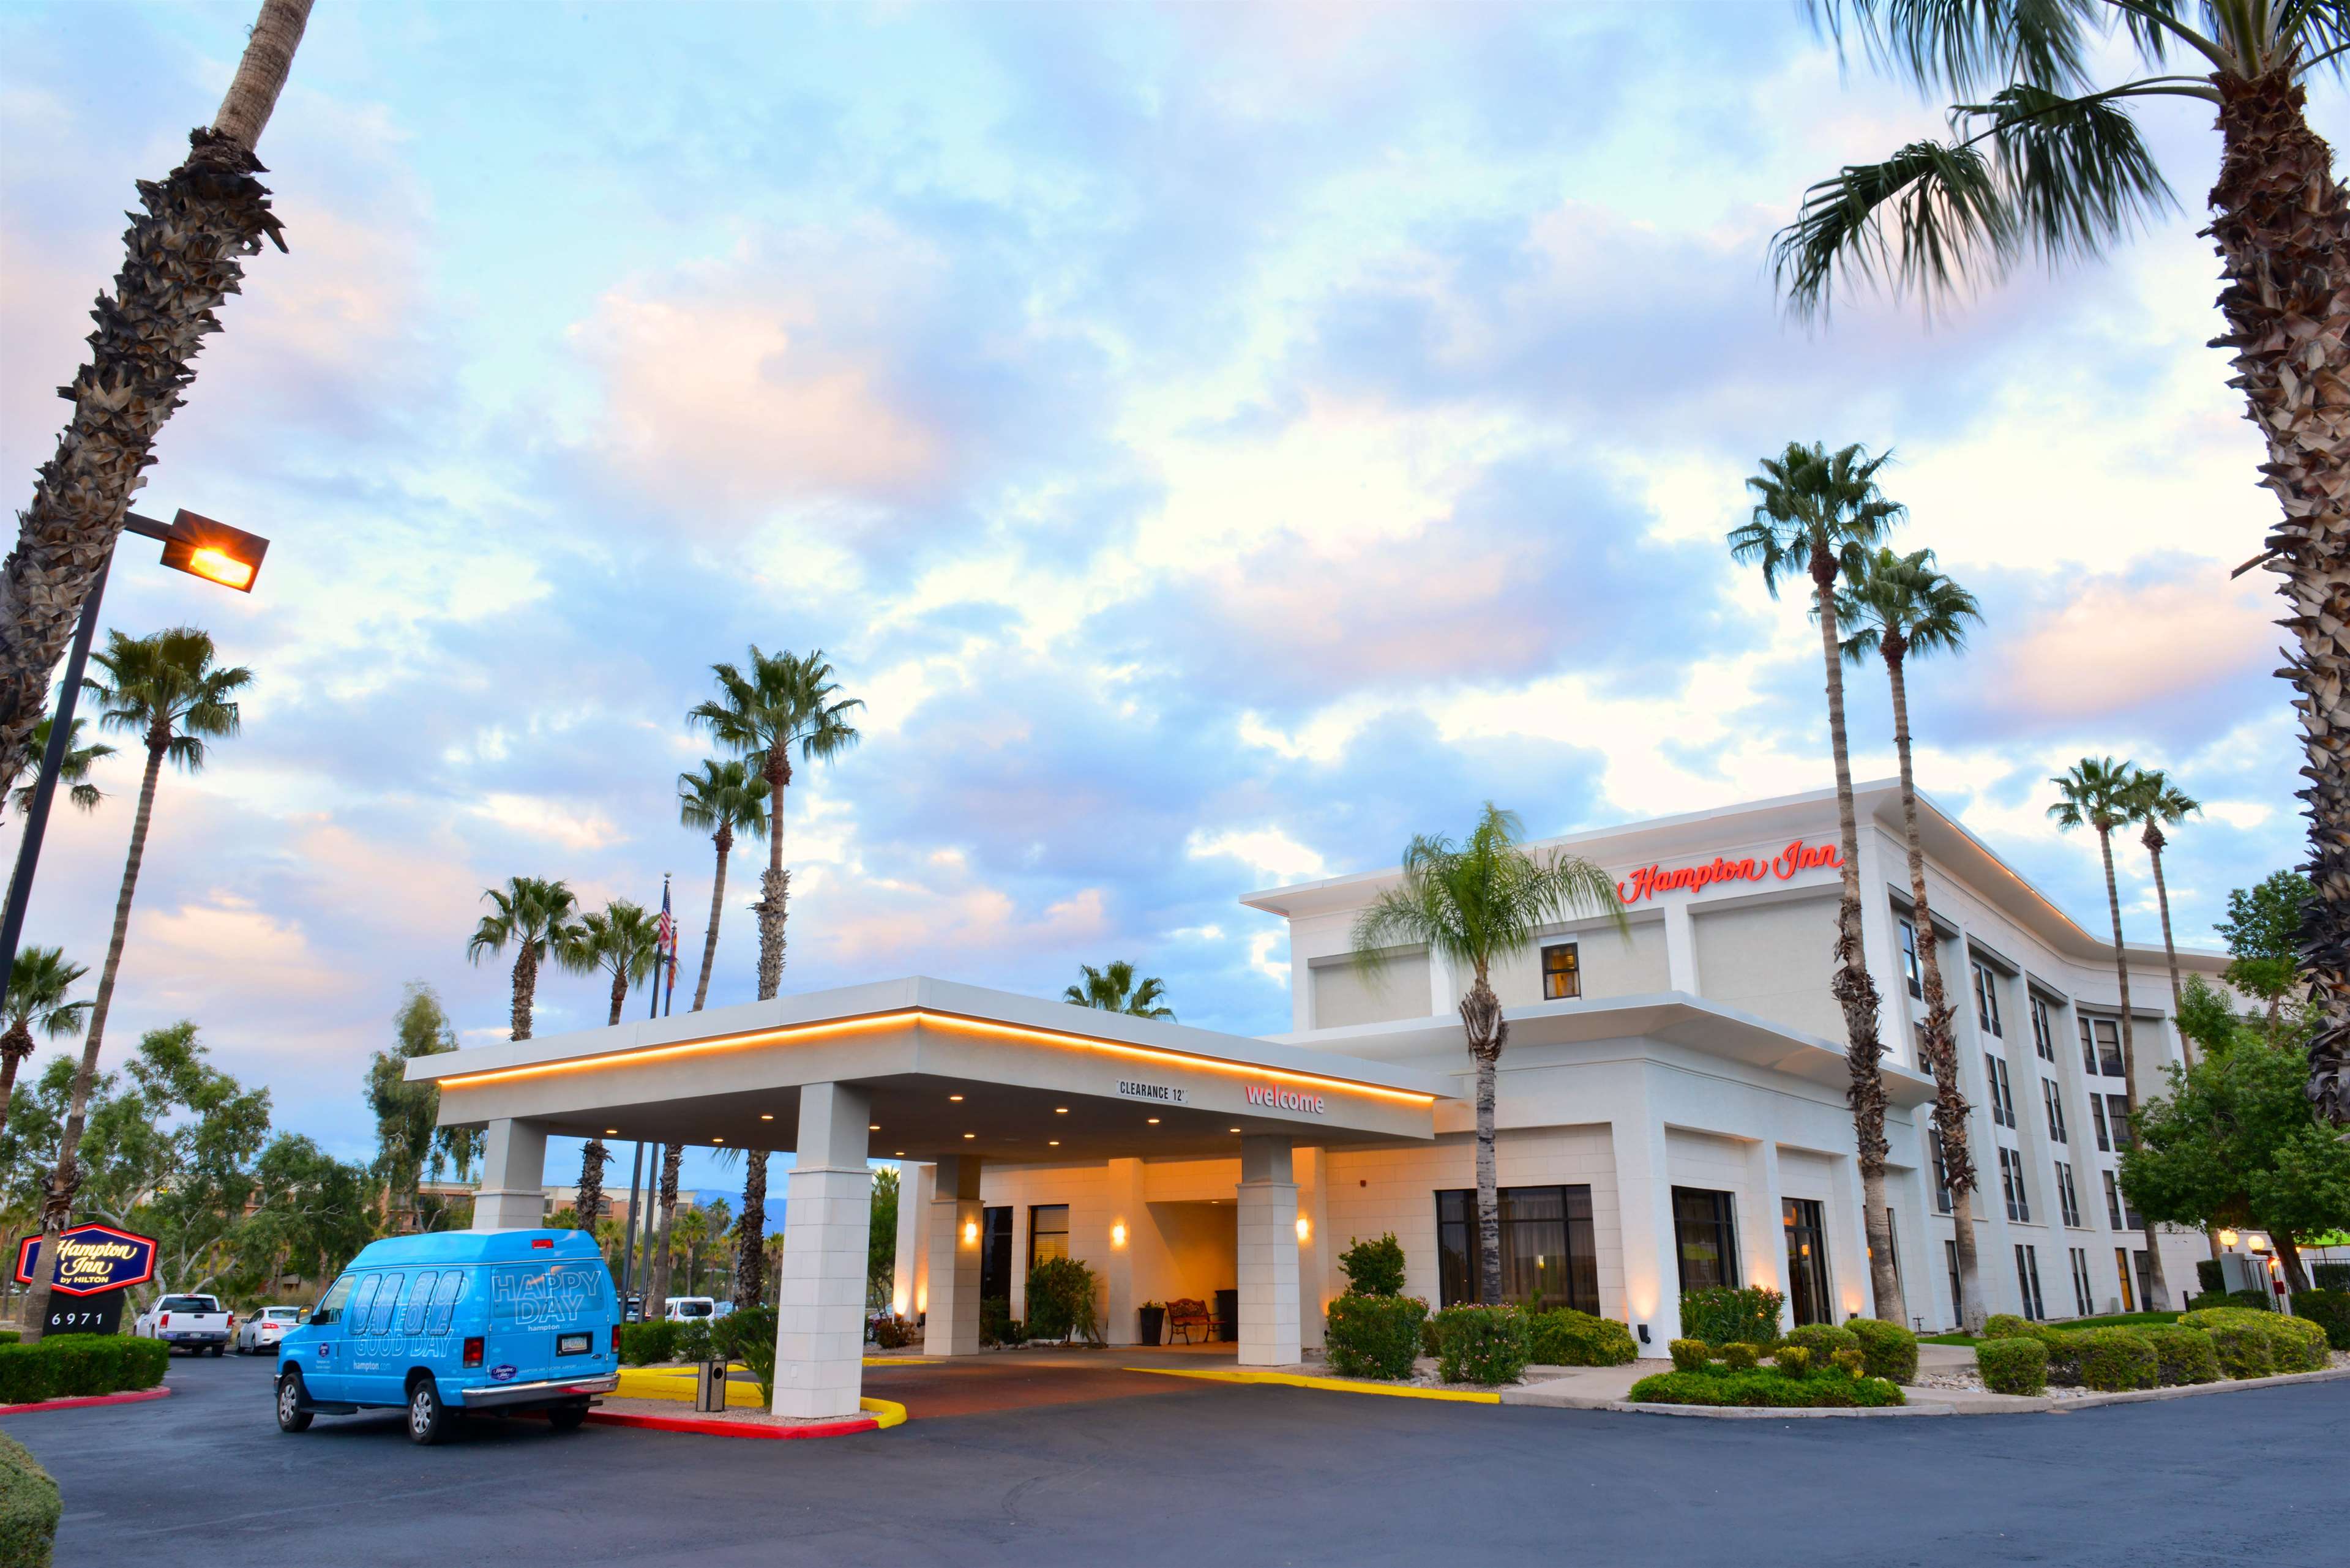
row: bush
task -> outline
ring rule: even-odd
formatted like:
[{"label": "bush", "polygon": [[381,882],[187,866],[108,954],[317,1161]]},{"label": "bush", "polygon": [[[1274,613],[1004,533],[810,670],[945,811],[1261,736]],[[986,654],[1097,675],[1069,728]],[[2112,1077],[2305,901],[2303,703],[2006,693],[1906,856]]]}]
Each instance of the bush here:
[{"label": "bush", "polygon": [[1987,1318],[1981,1337],[1985,1340],[1993,1340],[2033,1337],[2036,1332],[2036,1325],[2027,1320],[2014,1314],[1994,1314]]},{"label": "bush", "polygon": [[1901,1389],[1881,1379],[1850,1377],[1837,1371],[1794,1378],[1773,1369],[1740,1371],[1711,1366],[1700,1370],[1678,1370],[1642,1378],[1632,1386],[1627,1397],[1635,1402],[1727,1407],[1883,1407],[1906,1404]]},{"label": "bush", "polygon": [[2082,1360],[2085,1346],[2081,1334],[2033,1324],[2029,1335],[2045,1347],[2047,1378],[2050,1383],[2066,1386],[2079,1386],[2083,1381]]},{"label": "bush", "polygon": [[2313,1289],[2300,1293],[2292,1299],[2293,1315],[2322,1326],[2331,1349],[2350,1351],[2350,1289]]},{"label": "bush", "polygon": [[40,1345],[0,1346],[0,1404],[33,1403],[55,1397],[57,1365],[54,1355],[44,1354]]},{"label": "bush", "polygon": [[1813,1351],[1806,1346],[1782,1342],[1772,1357],[1775,1366],[1783,1376],[1800,1378],[1809,1371],[1813,1358]]},{"label": "bush", "polygon": [[2199,1293],[2191,1293],[2187,1296],[2182,1310],[2189,1312],[2226,1307],[2231,1304],[2225,1292],[2208,1292]]},{"label": "bush", "polygon": [[2116,1326],[2081,1330],[2074,1336],[2081,1345],[2081,1379],[2085,1387],[2105,1392],[2125,1391],[2157,1386],[2158,1380],[2158,1361],[2155,1345],[2133,1329]]},{"label": "bush", "polygon": [[762,1407],[772,1407],[778,1323],[777,1308],[762,1305],[738,1308],[732,1314],[714,1322],[711,1330],[714,1351],[731,1361],[743,1361],[759,1387]]},{"label": "bush", "polygon": [[1669,1354],[1676,1370],[1684,1371],[1699,1371],[1709,1366],[1711,1360],[1711,1347],[1700,1339],[1678,1338],[1669,1342]]},{"label": "bush", "polygon": [[2047,1385],[2047,1349],[2039,1340],[2028,1337],[1999,1337],[1985,1340],[1976,1347],[1978,1371],[1986,1388],[1993,1393],[2022,1396],[2044,1395]]},{"label": "bush", "polygon": [[1733,1371],[1750,1371],[1755,1369],[1760,1357],[1760,1348],[1754,1345],[1742,1342],[1733,1342],[1721,1347],[1723,1362],[1728,1369]]},{"label": "bush", "polygon": [[0,1435],[0,1563],[17,1568],[49,1568],[54,1539],[62,1507],[57,1485],[19,1442]]},{"label": "bush", "polygon": [[120,1336],[74,1334],[58,1336],[46,1346],[55,1364],[52,1397],[91,1397],[112,1393],[120,1387],[124,1359],[113,1347],[123,1341]]},{"label": "bush", "polygon": [[2327,1330],[2318,1323],[2301,1318],[2277,1315],[2270,1322],[2271,1332],[2278,1345],[2277,1359],[2280,1371],[2292,1372],[2325,1370],[2329,1363]]},{"label": "bush", "polygon": [[1868,1376],[1883,1378],[1898,1385],[1912,1383],[1916,1378],[1918,1358],[1917,1335],[1903,1325],[1871,1318],[1857,1318],[1844,1326],[1858,1339]]},{"label": "bush", "polygon": [[2265,1290],[2250,1288],[2226,1293],[2227,1304],[2250,1310],[2275,1312],[2276,1303],[2271,1293]]},{"label": "bush", "polygon": [[1365,1294],[1349,1292],[1332,1300],[1326,1314],[1326,1361],[1340,1375],[1393,1380],[1411,1375],[1421,1348],[1421,1331],[1428,1315],[1427,1303],[1419,1298],[1388,1294]]},{"label": "bush", "polygon": [[1035,1339],[1082,1340],[1095,1345],[1102,1343],[1096,1303],[1097,1274],[1087,1264],[1073,1257],[1057,1257],[1036,1262],[1030,1271],[1026,1295],[1028,1336]]},{"label": "bush", "polygon": [[1867,1375],[1865,1354],[1857,1347],[1832,1351],[1829,1360],[1835,1368],[1848,1376],[1858,1378]]},{"label": "bush", "polygon": [[1421,1356],[1433,1360],[1440,1357],[1441,1348],[1435,1318],[1432,1314],[1423,1319],[1420,1331]]},{"label": "bush", "polygon": [[1616,1320],[1595,1316],[1571,1309],[1556,1309],[1534,1314],[1530,1322],[1532,1360],[1537,1364],[1554,1366],[1626,1366],[1638,1359],[1638,1346],[1627,1325]]},{"label": "bush", "polygon": [[0,1344],[0,1404],[31,1403],[51,1398],[94,1396],[151,1387],[161,1382],[170,1358],[169,1347],[161,1342],[120,1335],[58,1334],[30,1345],[19,1343]]},{"label": "bush", "polygon": [[2200,1291],[2207,1293],[2225,1293],[2223,1264],[2216,1258],[2198,1260],[2195,1266]]},{"label": "bush", "polygon": [[20,1331],[9,1329],[0,1329],[0,1344],[16,1344],[21,1342],[21,1334]]},{"label": "bush", "polygon": [[674,1324],[678,1332],[675,1337],[674,1358],[682,1362],[695,1364],[710,1361],[716,1356],[710,1319],[696,1318],[681,1321]]},{"label": "bush", "polygon": [[910,1321],[893,1313],[884,1313],[874,1317],[869,1324],[871,1336],[879,1348],[893,1350],[902,1348],[913,1343],[918,1336],[917,1331]]},{"label": "bush", "polygon": [[641,1366],[671,1362],[677,1358],[680,1324],[671,1322],[660,1321],[621,1324],[620,1333],[620,1359],[624,1365]]},{"label": "bush", "polygon": [[2178,1324],[2155,1324],[2138,1330],[2156,1351],[2158,1381],[2165,1386],[2196,1385],[2219,1381],[2220,1372],[2210,1335],[2202,1330]]},{"label": "bush", "polygon": [[2240,1379],[2273,1376],[2278,1370],[2276,1343],[2262,1314],[2238,1308],[2218,1308],[2192,1311],[2181,1317],[2181,1325],[2206,1331],[2212,1341],[2219,1367],[2227,1377]]},{"label": "bush", "polygon": [[1740,1288],[1713,1287],[1683,1293],[1679,1303],[1683,1334],[1717,1346],[1737,1342],[1767,1346],[1777,1342],[1783,1295],[1765,1286]]},{"label": "bush", "polygon": [[1435,1315],[1439,1344],[1439,1375],[1441,1381],[1495,1385],[1516,1382],[1531,1356],[1530,1329],[1526,1315],[1513,1306],[1486,1307],[1466,1304],[1447,1308]]},{"label": "bush", "polygon": [[1781,1343],[1799,1346],[1814,1353],[1814,1359],[1825,1362],[1835,1351],[1859,1348],[1861,1343],[1857,1334],[1848,1328],[1826,1324],[1815,1324],[1798,1327],[1788,1332]]},{"label": "bush", "polygon": [[1338,1265],[1349,1280],[1348,1293],[1368,1296],[1394,1297],[1401,1294],[1405,1281],[1405,1254],[1394,1234],[1390,1231],[1373,1241],[1357,1240],[1337,1257]]},{"label": "bush", "polygon": [[124,1378],[122,1388],[135,1390],[150,1388],[161,1384],[169,1367],[170,1353],[168,1345],[159,1341],[125,1337],[123,1341]]},{"label": "bush", "polygon": [[983,1298],[981,1308],[981,1341],[983,1345],[1016,1346],[1024,1342],[1028,1334],[1027,1327],[1011,1317],[1008,1298],[1001,1295]]},{"label": "bush", "polygon": [[2309,1271],[2314,1288],[2324,1290],[2350,1293],[2350,1262],[2318,1262],[2311,1265]]}]

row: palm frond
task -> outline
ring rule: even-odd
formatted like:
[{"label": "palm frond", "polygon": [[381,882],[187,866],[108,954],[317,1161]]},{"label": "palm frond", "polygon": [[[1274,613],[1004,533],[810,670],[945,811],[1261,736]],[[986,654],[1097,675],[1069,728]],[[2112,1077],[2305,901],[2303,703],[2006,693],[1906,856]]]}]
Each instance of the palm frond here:
[{"label": "palm frond", "polygon": [[1856,34],[1871,59],[1924,89],[1971,93],[1994,81],[2023,80],[2054,86],[2079,81],[2085,59],[2102,33],[2106,8],[2096,0],[1806,0],[1814,23],[1834,39],[1841,54],[1847,33]]},{"label": "palm frond", "polygon": [[1540,857],[1522,848],[1523,826],[1515,815],[1487,804],[1465,844],[1440,836],[1415,836],[1407,846],[1399,880],[1359,911],[1350,934],[1353,963],[1369,978],[1381,974],[1392,949],[1423,945],[1458,972],[1485,973],[1494,961],[1526,948],[1543,925],[1590,914],[1608,914],[1619,930],[1629,929],[1613,879],[1590,862],[1557,850]]}]

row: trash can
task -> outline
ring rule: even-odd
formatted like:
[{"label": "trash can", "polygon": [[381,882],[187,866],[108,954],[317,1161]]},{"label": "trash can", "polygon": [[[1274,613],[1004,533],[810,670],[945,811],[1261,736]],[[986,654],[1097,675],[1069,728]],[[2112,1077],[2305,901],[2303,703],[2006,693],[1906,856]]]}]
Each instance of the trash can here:
[{"label": "trash can", "polygon": [[1233,1343],[1239,1339],[1238,1309],[1239,1292],[1235,1289],[1219,1289],[1214,1293],[1214,1303],[1218,1329],[1218,1337],[1222,1342]]},{"label": "trash can", "polygon": [[698,1413],[718,1413],[726,1410],[728,1364],[723,1357],[700,1363],[697,1367],[695,1408]]}]

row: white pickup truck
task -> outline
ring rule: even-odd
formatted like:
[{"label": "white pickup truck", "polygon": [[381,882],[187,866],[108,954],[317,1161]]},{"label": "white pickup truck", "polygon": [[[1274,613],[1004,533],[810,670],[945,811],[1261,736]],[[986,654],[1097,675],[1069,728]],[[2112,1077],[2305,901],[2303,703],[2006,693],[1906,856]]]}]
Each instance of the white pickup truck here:
[{"label": "white pickup truck", "polygon": [[234,1318],[215,1297],[208,1294],[174,1294],[162,1297],[135,1321],[134,1336],[159,1339],[170,1348],[222,1355],[234,1336]]}]

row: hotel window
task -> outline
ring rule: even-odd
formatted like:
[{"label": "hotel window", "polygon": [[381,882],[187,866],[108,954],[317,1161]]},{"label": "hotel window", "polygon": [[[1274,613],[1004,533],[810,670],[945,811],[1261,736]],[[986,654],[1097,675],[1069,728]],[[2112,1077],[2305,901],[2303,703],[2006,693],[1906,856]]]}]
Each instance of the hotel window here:
[{"label": "hotel window", "polygon": [[1907,989],[1913,998],[1922,998],[1922,981],[1916,928],[1912,921],[1904,919],[1899,922],[1901,961]]},{"label": "hotel window", "polygon": [[1739,1282],[1732,1193],[1676,1187],[1671,1190],[1681,1292],[1714,1287],[1737,1287]]},{"label": "hotel window", "polygon": [[1790,1303],[1796,1325],[1835,1323],[1835,1314],[1829,1292],[1825,1234],[1821,1204],[1815,1200],[1788,1199],[1783,1200],[1783,1224],[1786,1239]]},{"label": "hotel window", "polygon": [[2092,1314],[2093,1303],[2086,1253],[2084,1249],[2070,1249],[2071,1272],[2075,1296],[2077,1316],[2085,1317]]},{"label": "hotel window", "polygon": [[[1599,1302],[1590,1188],[1577,1185],[1501,1189],[1496,1195],[1502,1253],[1501,1299],[1516,1304],[1533,1299],[1540,1308],[1565,1306],[1596,1315]],[[1440,1305],[1446,1306],[1479,1301],[1476,1194],[1474,1189],[1440,1189],[1437,1194]]]},{"label": "hotel window", "polygon": [[2114,1144],[2116,1150],[2132,1147],[2129,1127],[2127,1102],[2126,1096],[2109,1095],[2106,1098]]},{"label": "hotel window", "polygon": [[2017,1124],[2007,1072],[2002,1060],[1987,1051],[1984,1054],[1991,1112],[1995,1125],[2014,1127]]},{"label": "hotel window", "polygon": [[2054,1079],[2043,1078],[2043,1098],[2050,1137],[2053,1142],[2062,1144],[2069,1142],[2061,1106],[2061,1100],[2057,1084]]},{"label": "hotel window", "polygon": [[1009,1206],[983,1207],[981,1256],[980,1296],[983,1301],[1000,1298],[1008,1301],[1011,1293],[1014,1210]]},{"label": "hotel window", "polygon": [[2099,1151],[2110,1152],[2112,1147],[2106,1113],[2104,1096],[2093,1093],[2089,1097]]},{"label": "hotel window", "polygon": [[1949,1213],[1952,1212],[1953,1203],[1942,1137],[1939,1130],[1929,1129],[1929,1137],[1936,1189],[1937,1208],[1939,1212]]},{"label": "hotel window", "polygon": [[2082,1018],[2078,1023],[2084,1050],[2085,1072],[2093,1075],[2123,1076],[2125,1071],[2117,1021],[2113,1018]]},{"label": "hotel window", "polygon": [[1577,946],[1572,942],[1544,947],[1541,950],[1543,990],[1542,994],[1544,1001],[1580,997],[1579,962]]},{"label": "hotel window", "polygon": [[1962,1298],[1958,1254],[1955,1240],[1946,1240],[1944,1243],[1947,1272],[1953,1313],[1953,1324],[1963,1322]]},{"label": "hotel window", "polygon": [[2072,1168],[2068,1163],[2057,1160],[2054,1164],[2062,1222],[2068,1227],[2078,1228],[2081,1224],[2081,1217]]},{"label": "hotel window", "polygon": [[2003,1037],[1997,989],[1999,976],[1979,960],[1971,963],[1973,977],[1973,987],[1980,1029],[1994,1037]]},{"label": "hotel window", "polygon": [[2020,1289],[2023,1308],[2023,1316],[2033,1321],[2043,1320],[2046,1316],[2036,1264],[2036,1251],[2033,1246],[2018,1243],[2015,1248]]},{"label": "hotel window", "polygon": [[1028,1255],[1028,1264],[1031,1271],[1041,1262],[1069,1257],[1067,1205],[1032,1206]]},{"label": "hotel window", "polygon": [[2115,1254],[2120,1288],[2122,1311],[2126,1314],[2137,1311],[2127,1248],[2116,1248]]},{"label": "hotel window", "polygon": [[2117,1182],[2114,1172],[2108,1170],[2102,1173],[2110,1228],[2117,1231],[2124,1228],[2124,1217]]},{"label": "hotel window", "polygon": [[2035,1052],[2043,1059],[2053,1063],[2056,1060],[2052,1016],[2048,1002],[2040,996],[2029,996],[2028,1005]]},{"label": "hotel window", "polygon": [[2030,1222],[2031,1217],[2022,1160],[2019,1152],[2001,1145],[1998,1151],[2007,1217],[2012,1221]]},{"label": "hotel window", "polygon": [[2134,1272],[2139,1300],[2150,1303],[2154,1298],[2148,1253],[2140,1249],[2132,1253],[2135,1264]]}]

